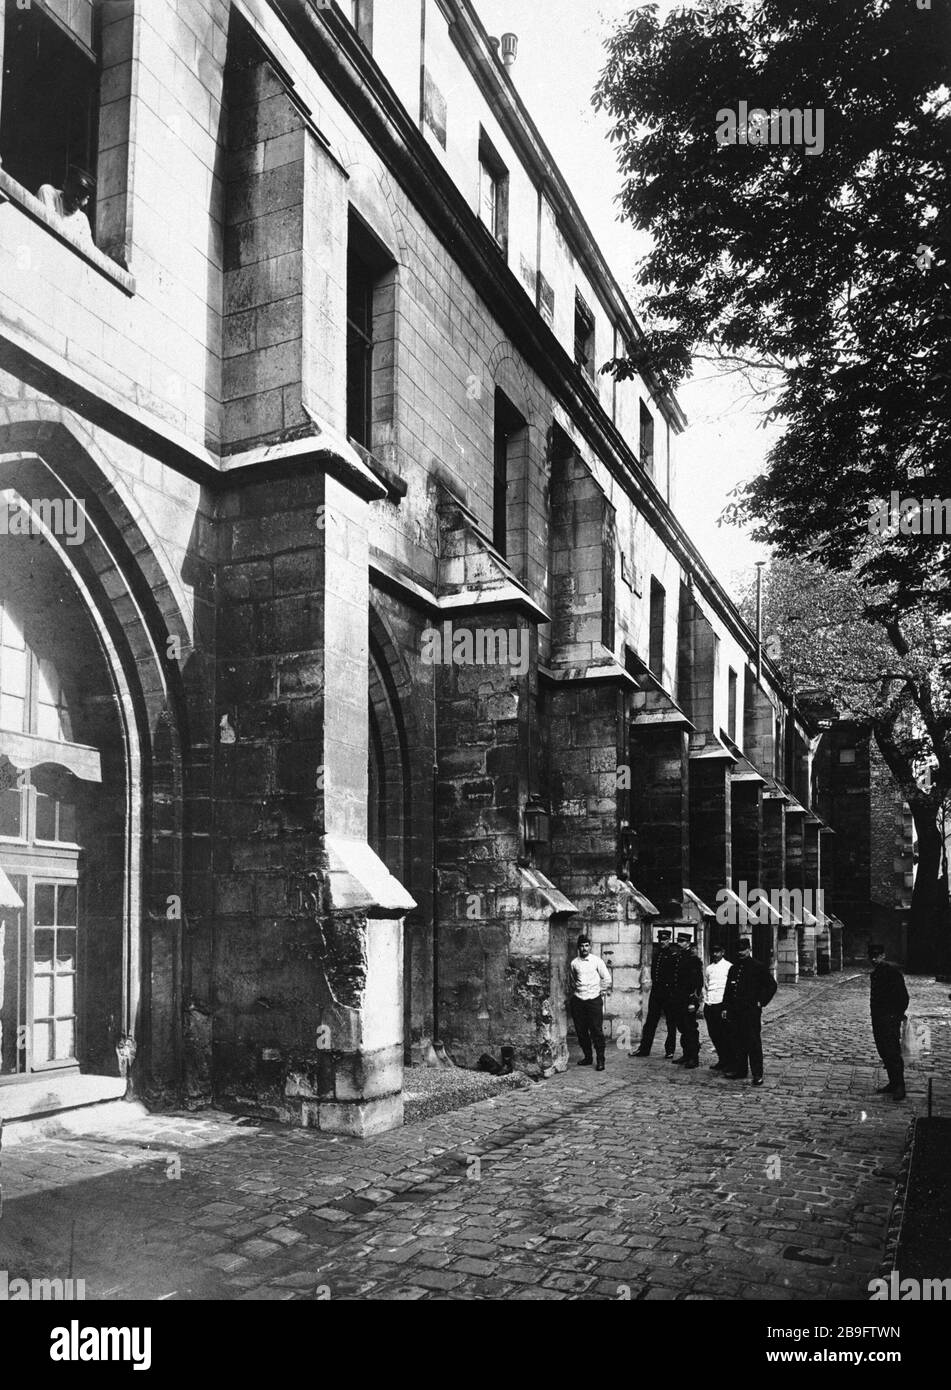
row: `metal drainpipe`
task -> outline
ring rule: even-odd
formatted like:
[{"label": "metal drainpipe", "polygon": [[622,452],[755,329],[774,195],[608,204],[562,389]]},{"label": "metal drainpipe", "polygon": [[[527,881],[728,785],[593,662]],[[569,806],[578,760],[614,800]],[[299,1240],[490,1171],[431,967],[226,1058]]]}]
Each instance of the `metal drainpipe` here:
[{"label": "metal drainpipe", "polygon": [[765,561],[757,561],[756,616],[757,669],[757,681],[761,684],[762,674],[762,578]]},{"label": "metal drainpipe", "polygon": [[437,791],[438,765],[434,762],[432,770],[432,953],[433,988],[432,1006],[433,1020],[433,1042],[434,1046],[440,1041],[439,1036],[439,938],[438,901],[439,875],[437,857]]}]

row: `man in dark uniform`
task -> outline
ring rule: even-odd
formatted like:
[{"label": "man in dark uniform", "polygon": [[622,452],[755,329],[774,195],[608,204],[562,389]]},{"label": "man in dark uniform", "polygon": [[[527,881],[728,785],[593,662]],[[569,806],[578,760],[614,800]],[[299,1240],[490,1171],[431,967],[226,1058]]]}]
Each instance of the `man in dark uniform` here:
[{"label": "man in dark uniform", "polygon": [[696,954],[691,933],[677,933],[673,977],[670,994],[670,1002],[681,1037],[682,1056],[675,1064],[682,1064],[687,1070],[698,1067],[700,1043],[698,1017],[704,983],[702,964]]},{"label": "man in dark uniform", "polygon": [[752,944],[750,938],[740,938],[738,960],[731,966],[724,991],[722,1020],[730,1027],[731,1049],[735,1069],[723,1074],[732,1080],[745,1079],[751,1071],[753,1085],[762,1085],[764,1068],[761,1035],[761,1012],[777,992],[777,984],[767,967],[752,956]]},{"label": "man in dark uniform", "polygon": [[665,1056],[669,1059],[673,1057],[676,1045],[676,1025],[673,1014],[668,1007],[668,995],[673,954],[675,950],[671,942],[672,932],[668,929],[659,929],[652,951],[651,960],[651,987],[646,1018],[637,1050],[628,1054],[632,1057],[647,1058],[650,1054],[657,1026],[662,1014],[665,1015],[667,1034],[665,1042]]},{"label": "man in dark uniform", "polygon": [[868,952],[873,966],[870,976],[870,1004],[874,1041],[888,1077],[888,1084],[878,1089],[880,1094],[890,1094],[897,1100],[905,1100],[904,1067],[901,1051],[901,1024],[909,1002],[909,997],[902,971],[886,960],[884,946],[871,945]]}]

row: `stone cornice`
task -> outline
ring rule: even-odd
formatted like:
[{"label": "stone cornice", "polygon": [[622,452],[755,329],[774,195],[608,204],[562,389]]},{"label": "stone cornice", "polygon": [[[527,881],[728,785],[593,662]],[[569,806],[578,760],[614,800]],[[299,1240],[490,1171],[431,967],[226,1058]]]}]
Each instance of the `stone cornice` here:
[{"label": "stone cornice", "polygon": [[[397,179],[402,189],[472,282],[513,343],[552,392],[601,461],[652,526],[742,648],[755,660],[755,637],[655,486],[647,479],[635,455],[601,405],[592,387],[539,314],[525,312],[526,293],[515,273],[500,264],[497,243],[476,216],[380,70],[343,17],[333,10],[314,7],[306,0],[269,0],[270,4],[325,84]],[[764,656],[762,665],[772,684],[782,692],[782,681],[774,665]]]}]

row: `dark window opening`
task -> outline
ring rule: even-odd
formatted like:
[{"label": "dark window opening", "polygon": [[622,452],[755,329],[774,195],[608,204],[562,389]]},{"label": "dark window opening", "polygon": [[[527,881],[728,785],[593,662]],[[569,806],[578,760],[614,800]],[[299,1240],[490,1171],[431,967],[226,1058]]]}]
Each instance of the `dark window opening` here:
[{"label": "dark window opening", "polygon": [[507,555],[509,456],[514,436],[525,427],[525,421],[505,395],[497,390],[495,396],[494,463],[492,542],[502,556]]},{"label": "dark window opening", "polygon": [[649,669],[662,680],[664,660],[666,608],[666,598],[665,589],[652,577],[650,593],[649,658]]},{"label": "dark window opening", "polygon": [[581,296],[576,293],[574,339],[575,337],[574,353],[576,365],[582,369],[588,376],[594,378],[595,337],[595,320],[592,312]]},{"label": "dark window opening", "polygon": [[508,171],[483,129],[480,134],[479,152],[480,174],[479,197],[479,216],[503,250],[507,243],[508,220],[509,182]]},{"label": "dark window opening", "polygon": [[641,400],[640,405],[640,428],[639,451],[641,465],[650,476],[654,477],[654,421],[650,411]]},{"label": "dark window opening", "polygon": [[372,53],[373,43],[373,0],[351,0],[350,7],[351,22],[362,44]]},{"label": "dark window opening", "polygon": [[737,673],[731,667],[728,672],[728,707],[727,732],[730,738],[735,741],[737,726]]},{"label": "dark window opening", "polygon": [[347,273],[347,431],[349,438],[368,450],[372,450],[373,408],[374,331],[375,300],[382,277],[393,267],[387,254],[359,218],[351,213],[349,223]]},{"label": "dark window opening", "polygon": [[[97,15],[90,0],[76,0],[62,11],[70,15],[69,25],[36,1],[22,10],[11,0],[7,0],[5,15],[2,100],[0,111],[0,161],[5,172],[35,195],[44,184],[62,189],[70,166],[77,166],[96,176],[99,91],[99,74],[94,26]],[[90,222],[94,224],[93,210],[87,207]]]}]

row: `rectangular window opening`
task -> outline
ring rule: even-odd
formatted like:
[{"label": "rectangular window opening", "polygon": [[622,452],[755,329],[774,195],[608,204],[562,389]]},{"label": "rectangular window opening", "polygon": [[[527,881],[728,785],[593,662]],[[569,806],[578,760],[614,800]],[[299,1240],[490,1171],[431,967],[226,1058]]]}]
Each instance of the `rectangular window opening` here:
[{"label": "rectangular window opening", "polygon": [[640,406],[639,447],[639,455],[642,468],[647,472],[649,476],[654,477],[655,470],[654,457],[654,422],[652,414],[642,400]]},{"label": "rectangular window opening", "polygon": [[666,619],[666,595],[664,587],[652,576],[650,592],[649,659],[649,667],[653,674],[663,680],[665,623]]},{"label": "rectangular window opening", "polygon": [[492,540],[495,547],[504,558],[507,553],[509,460],[514,438],[526,426],[522,416],[503,393],[497,390],[495,396],[493,505]]},{"label": "rectangular window opening", "polygon": [[485,131],[481,129],[479,147],[479,216],[501,248],[505,250],[507,245],[508,225],[509,179],[508,171]]},{"label": "rectangular window opening", "polygon": [[[70,4],[40,4],[37,0],[23,8],[7,0],[4,24],[2,107],[0,111],[0,161],[5,172],[36,196],[44,185],[62,191],[70,168],[81,168],[95,179],[98,141],[99,81],[97,14],[91,0],[70,0]],[[94,224],[94,208],[90,203],[84,211]]]},{"label": "rectangular window opening", "polygon": [[350,439],[371,452],[373,447],[374,363],[374,323],[378,297],[384,279],[392,270],[393,262],[385,250],[358,216],[351,211],[349,222],[347,268],[347,432]]},{"label": "rectangular window opening", "polygon": [[373,0],[350,0],[350,16],[352,25],[359,39],[369,52],[372,52],[373,44]]},{"label": "rectangular window opening", "polygon": [[727,733],[732,740],[736,741],[737,721],[737,672],[729,667],[728,676],[728,704]]},{"label": "rectangular window opening", "polygon": [[575,308],[574,353],[576,365],[593,379],[595,371],[595,321],[593,313],[581,295],[576,292]]}]

